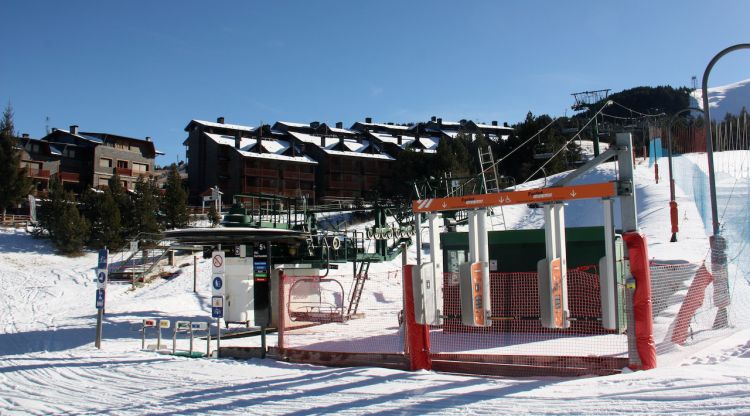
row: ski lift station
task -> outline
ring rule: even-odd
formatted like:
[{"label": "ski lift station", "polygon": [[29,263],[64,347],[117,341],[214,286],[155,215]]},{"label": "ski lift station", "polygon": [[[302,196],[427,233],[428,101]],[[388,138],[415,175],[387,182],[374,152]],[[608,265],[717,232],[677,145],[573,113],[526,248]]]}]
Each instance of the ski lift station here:
[{"label": "ski lift station", "polygon": [[[262,344],[232,344],[216,349],[221,357],[271,356],[285,360],[338,366],[364,365],[488,374],[612,374],[627,366],[645,369],[655,367],[655,349],[650,331],[651,315],[647,253],[644,239],[637,231],[631,135],[618,133],[615,145],[546,188],[416,199],[405,211],[392,206],[310,208],[294,199],[256,194],[237,196],[221,227],[174,230],[164,236],[180,246],[200,246],[212,263],[213,317],[225,327],[234,324],[260,329],[218,333],[223,337],[262,335]],[[490,208],[531,203],[544,211],[543,230],[488,231],[487,220]],[[605,223],[598,227],[566,228],[564,212],[567,200],[600,199]],[[322,231],[314,214],[369,210],[376,224],[363,231]],[[610,158],[617,161],[618,178],[611,182],[575,185],[571,181]],[[401,273],[389,280],[378,280],[368,272],[372,263],[393,260],[402,255]],[[447,218],[462,218],[469,232],[442,232]],[[416,243],[416,263],[407,265],[406,247]],[[615,230],[615,199],[620,199],[621,230]],[[377,303],[364,302],[364,287],[373,292]],[[277,345],[268,345],[265,335],[277,330]],[[375,250],[366,250],[367,241]],[[389,216],[397,220],[388,225]]]}]

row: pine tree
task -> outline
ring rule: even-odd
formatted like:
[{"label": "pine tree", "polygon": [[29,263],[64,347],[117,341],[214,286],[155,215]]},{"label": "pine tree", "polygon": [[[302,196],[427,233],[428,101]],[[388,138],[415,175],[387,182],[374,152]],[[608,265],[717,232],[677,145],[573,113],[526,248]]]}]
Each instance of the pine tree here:
[{"label": "pine tree", "polygon": [[122,247],[123,242],[120,225],[121,221],[119,209],[112,195],[108,190],[96,192],[88,189],[81,197],[82,205],[82,212],[84,216],[90,224],[90,236],[87,244],[92,247],[97,249],[107,247],[112,250],[116,250]]},{"label": "pine tree", "polygon": [[219,213],[218,213],[216,209],[215,204],[212,203],[207,214],[208,219],[211,223],[212,227],[216,227],[220,222],[221,221],[221,217]]},{"label": "pine tree", "polygon": [[20,169],[20,153],[16,148],[16,141],[12,107],[9,103],[4,110],[2,120],[0,120],[0,207],[4,219],[7,211],[7,208],[19,203],[31,191],[31,181],[26,175],[25,169]]},{"label": "pine tree", "polygon": [[61,183],[56,180],[50,180],[50,186],[49,197],[39,209],[39,226],[41,230],[46,231],[55,247],[64,254],[79,254],[89,236],[89,223],[79,212],[72,193],[64,190]]},{"label": "pine tree", "polygon": [[135,227],[139,233],[155,234],[160,232],[159,221],[160,196],[154,179],[146,179],[139,177],[135,185],[133,221]]},{"label": "pine tree", "polygon": [[64,207],[57,220],[54,234],[53,242],[60,252],[71,255],[80,253],[84,246],[89,236],[89,224],[87,220],[81,216],[73,199],[72,193],[67,192]]},{"label": "pine tree", "polygon": [[167,180],[164,197],[162,201],[162,211],[164,214],[163,221],[165,228],[182,228],[187,226],[189,217],[187,207],[187,193],[182,183],[182,180],[176,165],[172,163]]},{"label": "pine tree", "polygon": [[125,190],[120,179],[119,175],[115,173],[108,181],[108,187],[105,192],[110,194],[120,214],[120,240],[128,240],[136,236],[138,231],[134,218],[134,205],[133,198]]}]

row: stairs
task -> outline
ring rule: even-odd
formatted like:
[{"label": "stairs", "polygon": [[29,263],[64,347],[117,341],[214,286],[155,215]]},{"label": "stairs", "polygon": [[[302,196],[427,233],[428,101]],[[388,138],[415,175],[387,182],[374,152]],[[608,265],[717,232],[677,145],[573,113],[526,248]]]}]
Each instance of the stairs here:
[{"label": "stairs", "polygon": [[134,251],[130,250],[131,244],[126,245],[127,249],[114,253],[110,253],[110,261],[108,267],[109,280],[128,280],[133,283],[144,280],[147,275],[167,256],[170,250],[171,241],[165,240],[161,240],[161,236],[142,236],[140,235],[129,243],[137,242],[138,249]]},{"label": "stairs", "polygon": [[370,261],[364,261],[360,263],[359,271],[357,271],[351,292],[346,316],[349,317],[356,314],[361,297],[365,281],[366,281],[370,265]]}]

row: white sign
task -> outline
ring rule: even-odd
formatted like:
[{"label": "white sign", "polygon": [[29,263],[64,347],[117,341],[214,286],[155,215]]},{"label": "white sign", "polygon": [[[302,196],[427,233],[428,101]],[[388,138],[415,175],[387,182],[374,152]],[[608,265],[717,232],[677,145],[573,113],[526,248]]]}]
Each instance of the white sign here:
[{"label": "white sign", "polygon": [[163,329],[171,328],[170,327],[170,322],[169,320],[161,319],[159,321],[159,327]]},{"label": "white sign", "polygon": [[106,288],[108,277],[107,269],[103,269],[96,269],[96,278],[97,288],[100,289]]},{"label": "white sign", "polygon": [[144,319],[143,322],[143,326],[146,327],[155,327],[156,325],[156,320],[154,319]]},{"label": "white sign", "polygon": [[131,241],[130,244],[130,250],[131,252],[135,252],[138,251],[138,242],[137,240],[135,241]]},{"label": "white sign", "polygon": [[188,321],[176,321],[175,324],[175,330],[179,332],[180,331],[186,331],[190,329],[190,322]]},{"label": "white sign", "polygon": [[225,253],[222,251],[214,251],[212,254],[212,274],[225,274]]},{"label": "white sign", "polygon": [[191,329],[194,331],[206,331],[208,328],[208,324],[205,322],[191,322]]},{"label": "white sign", "polygon": [[495,259],[490,259],[490,271],[498,271],[498,261]]}]

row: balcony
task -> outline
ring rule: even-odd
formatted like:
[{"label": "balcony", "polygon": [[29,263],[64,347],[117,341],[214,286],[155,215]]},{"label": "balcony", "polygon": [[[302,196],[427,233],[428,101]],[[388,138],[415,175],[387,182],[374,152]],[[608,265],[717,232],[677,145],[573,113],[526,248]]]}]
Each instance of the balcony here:
[{"label": "balcony", "polygon": [[58,171],[57,176],[61,182],[79,182],[80,180],[80,174],[78,173],[66,172],[59,172]]},{"label": "balcony", "polygon": [[334,189],[360,190],[360,185],[358,182],[344,181],[339,181],[329,180],[328,183],[329,188]]},{"label": "balcony", "polygon": [[115,173],[121,176],[132,176],[133,172],[131,168],[117,167],[114,168],[114,173]]},{"label": "balcony", "polygon": [[244,172],[246,176],[262,177],[273,178],[278,178],[278,170],[276,169],[259,168],[245,167]]},{"label": "balcony", "polygon": [[284,179],[296,180],[313,181],[314,179],[314,173],[301,172],[290,170],[286,170],[282,173]]},{"label": "balcony", "polygon": [[27,176],[32,178],[49,179],[51,175],[49,170],[40,169],[32,168],[27,168]]}]

